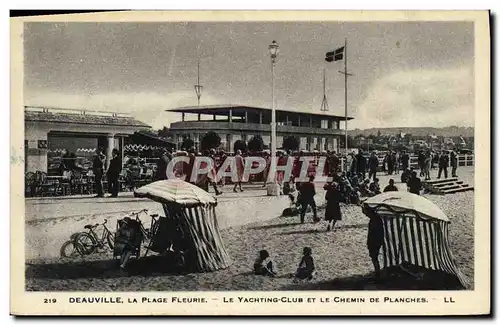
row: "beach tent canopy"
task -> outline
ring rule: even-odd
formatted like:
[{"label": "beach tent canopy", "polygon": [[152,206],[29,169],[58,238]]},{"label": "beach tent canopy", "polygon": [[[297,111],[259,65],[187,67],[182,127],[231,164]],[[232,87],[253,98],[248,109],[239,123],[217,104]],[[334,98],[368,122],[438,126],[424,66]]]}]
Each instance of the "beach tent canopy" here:
[{"label": "beach tent canopy", "polygon": [[408,212],[409,214],[419,218],[440,220],[449,222],[448,217],[443,213],[441,209],[432,202],[422,196],[403,191],[399,192],[388,192],[377,195],[364,201],[364,205],[373,208],[382,206],[389,210],[396,212]]},{"label": "beach tent canopy", "polygon": [[169,180],[163,180],[154,182],[144,186],[135,190],[135,196],[140,197],[146,197],[160,203],[177,203],[183,205],[215,204],[217,203],[215,197],[202,189],[190,183],[177,179],[171,179]]},{"label": "beach tent canopy", "polygon": [[469,282],[459,269],[452,254],[449,243],[449,219],[434,203],[419,195],[400,191],[402,192],[386,192],[370,198],[363,202],[363,212],[368,215],[368,209],[381,219],[384,230],[384,238],[382,247],[384,267],[396,266],[405,263],[433,270],[443,271],[456,277],[465,288]]},{"label": "beach tent canopy", "polygon": [[[177,234],[182,236],[183,248],[187,253],[186,260],[186,264],[194,270],[201,272],[208,272],[226,268],[230,266],[231,262],[230,258],[226,250],[221,236],[219,230],[215,208],[217,202],[213,195],[196,186],[181,180],[175,179],[154,182],[135,190],[135,196],[142,197],[146,197],[157,202],[162,203],[165,214],[165,218],[169,219],[169,224],[173,224],[177,225]],[[162,234],[156,234],[156,236],[162,236]]]}]

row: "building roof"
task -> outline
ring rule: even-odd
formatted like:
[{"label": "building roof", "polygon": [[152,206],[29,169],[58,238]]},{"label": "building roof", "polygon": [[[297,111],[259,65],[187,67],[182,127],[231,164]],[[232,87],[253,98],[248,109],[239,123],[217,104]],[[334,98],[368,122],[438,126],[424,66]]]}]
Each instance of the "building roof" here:
[{"label": "building roof", "polygon": [[147,141],[153,142],[157,144],[166,144],[172,146],[176,145],[175,144],[175,143],[164,137],[152,133],[147,131],[142,130],[134,133],[131,137],[132,140],[141,138]]},{"label": "building roof", "polygon": [[[226,114],[229,109],[235,109],[232,114],[236,116],[244,114],[244,110],[247,109],[258,111],[271,111],[271,108],[259,107],[243,105],[231,104],[227,104],[223,105],[210,105],[190,106],[168,109],[165,111],[181,113],[212,114]],[[345,120],[345,116],[334,115],[329,113],[328,111],[324,112],[323,111],[315,112],[308,112],[292,110],[284,109],[277,109],[276,112],[286,112],[300,114],[304,114],[308,115],[329,117],[338,119]],[[355,118],[348,116],[348,120],[351,120]]]},{"label": "building roof", "polygon": [[60,123],[86,124],[103,125],[124,126],[142,128],[150,128],[150,126],[126,114],[107,112],[102,112],[79,110],[56,108],[35,107],[25,106],[25,121],[51,122]]}]

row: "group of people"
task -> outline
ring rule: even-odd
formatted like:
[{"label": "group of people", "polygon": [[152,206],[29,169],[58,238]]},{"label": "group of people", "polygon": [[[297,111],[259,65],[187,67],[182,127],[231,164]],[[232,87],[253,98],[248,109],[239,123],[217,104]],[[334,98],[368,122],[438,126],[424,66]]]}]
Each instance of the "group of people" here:
[{"label": "group of people", "polygon": [[119,180],[122,169],[122,163],[119,150],[114,148],[112,151],[112,156],[108,165],[106,169],[106,156],[103,152],[103,148],[99,148],[94,156],[92,169],[95,177],[95,189],[97,194],[96,197],[100,198],[104,197],[103,178],[105,174],[108,182],[108,192],[110,193],[110,197],[117,197],[120,190],[120,185]]},{"label": "group of people", "polygon": [[[436,154],[430,150],[425,151],[421,150],[417,152],[418,167],[420,171],[420,177],[425,177],[425,180],[431,180],[430,170],[434,168],[434,164],[437,163],[439,168],[437,177],[439,180],[443,174],[446,179],[448,176],[448,168],[451,167],[451,177],[457,177],[456,173],[458,165],[458,151],[455,149],[449,152],[444,150]],[[347,170],[352,174],[362,174],[363,180],[368,172],[368,178],[375,180],[378,171],[380,166],[380,159],[373,150],[368,159],[361,148],[358,153],[350,152],[347,158]],[[401,170],[403,173],[409,171],[411,166],[410,161],[410,155],[405,151],[397,152],[391,150],[387,152],[382,160],[381,170],[389,175],[398,174]]]},{"label": "group of people", "polygon": [[[337,221],[342,220],[342,215],[339,203],[359,205],[363,198],[371,197],[383,192],[400,191],[395,184],[394,179],[389,179],[388,183],[382,190],[378,178],[375,178],[372,182],[368,179],[361,179],[362,175],[352,175],[348,172],[337,175],[331,181],[324,185],[326,206],[325,213],[325,220],[328,222],[327,231],[334,230]],[[293,178],[290,181],[293,185],[289,187],[297,190],[297,196],[293,195],[292,189],[288,194],[292,202],[292,208],[287,208],[284,212],[285,215],[292,215],[299,214],[301,223],[305,223],[305,216],[309,206],[313,214],[313,222],[319,222],[320,220],[317,215],[317,206],[315,201],[316,189],[315,190],[314,176],[310,176],[309,181],[304,183],[293,184]],[[408,191],[413,194],[420,195],[423,187],[421,179],[418,177],[416,172],[412,170],[408,178],[404,183]]]}]

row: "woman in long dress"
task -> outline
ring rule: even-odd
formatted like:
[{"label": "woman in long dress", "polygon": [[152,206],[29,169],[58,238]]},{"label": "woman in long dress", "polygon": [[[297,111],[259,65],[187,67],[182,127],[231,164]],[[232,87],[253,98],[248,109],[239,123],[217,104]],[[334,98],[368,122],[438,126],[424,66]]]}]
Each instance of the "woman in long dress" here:
[{"label": "woman in long dress", "polygon": [[327,203],[325,213],[325,219],[328,223],[327,231],[333,230],[336,224],[336,222],[342,220],[341,210],[340,208],[341,194],[338,188],[338,184],[336,182],[332,182],[328,187],[327,185],[327,190],[325,195],[325,199]]}]

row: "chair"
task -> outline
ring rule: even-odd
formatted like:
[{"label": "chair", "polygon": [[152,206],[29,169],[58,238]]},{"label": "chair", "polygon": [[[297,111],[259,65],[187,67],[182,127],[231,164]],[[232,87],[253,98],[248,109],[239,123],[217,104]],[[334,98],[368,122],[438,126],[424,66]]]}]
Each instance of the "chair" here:
[{"label": "chair", "polygon": [[59,179],[52,179],[48,178],[46,173],[44,172],[38,171],[35,173],[36,185],[36,194],[42,196],[42,197],[46,195],[56,195],[59,193],[60,189],[60,184]]},{"label": "chair", "polygon": [[35,173],[31,172],[27,172],[26,174],[25,172],[25,196],[28,196],[33,197],[35,194],[36,188],[36,184]]}]

